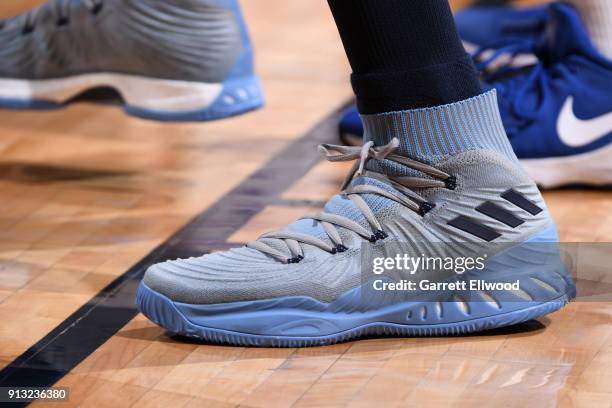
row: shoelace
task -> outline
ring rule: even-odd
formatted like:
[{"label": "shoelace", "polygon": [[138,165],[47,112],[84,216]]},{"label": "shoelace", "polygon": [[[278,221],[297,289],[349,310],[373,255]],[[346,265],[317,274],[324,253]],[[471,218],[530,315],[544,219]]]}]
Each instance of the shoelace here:
[{"label": "shoelace", "polygon": [[501,66],[509,67],[511,61],[515,59],[518,55],[532,53],[536,45],[536,40],[527,38],[533,36],[535,32],[542,32],[547,24],[547,18],[541,17],[536,17],[517,21],[500,21],[501,29],[505,34],[507,38],[481,46],[472,56],[477,61],[481,58],[485,58],[476,66],[479,71],[484,72],[495,61],[504,55],[508,54],[508,61],[504,64],[498,64]]},{"label": "shoelace", "polygon": [[[546,51],[538,48],[536,42],[523,40],[508,40],[481,47],[473,56],[475,60],[479,59],[487,50],[499,47],[496,51],[479,63],[476,69],[485,72],[483,82],[494,83],[499,93],[509,99],[512,112],[519,121],[518,125],[507,124],[506,130],[509,135],[514,134],[520,127],[530,123],[539,117],[550,95],[551,84],[552,78],[563,77],[570,79],[575,70],[569,61],[560,61],[548,66],[543,60]],[[529,67],[513,67],[508,64],[503,65],[486,74],[486,70],[491,66],[503,55],[510,54],[510,60],[518,55],[527,53],[537,55],[539,62]],[[524,102],[526,95],[534,89],[539,99],[535,106],[527,106]]]},{"label": "shoelace", "polygon": [[[55,13],[57,25],[64,25],[69,23],[69,13],[72,0],[53,0],[53,9]],[[29,11],[23,15],[23,28],[22,32],[25,34],[32,32],[35,28],[39,16],[42,9],[40,6]],[[99,13],[102,9],[104,0],[81,0],[86,7],[94,14]],[[4,27],[4,22],[0,20],[0,29]]]},{"label": "shoelace", "polygon": [[[476,69],[480,72],[485,72],[496,62],[503,56],[507,55],[507,62],[498,64],[503,69],[510,67],[510,62],[515,59],[518,55],[525,54],[534,53],[536,48],[536,44],[533,40],[513,39],[506,39],[503,40],[484,45],[480,47],[472,54],[472,58],[477,62]],[[498,75],[503,74],[498,68],[495,74]]]},{"label": "shoelace", "polygon": [[[373,194],[384,197],[423,215],[432,210],[436,206],[427,201],[409,188],[456,188],[456,178],[440,170],[420,162],[393,153],[399,146],[399,140],[395,137],[389,144],[375,148],[373,141],[359,147],[342,146],[325,144],[318,147],[320,151],[329,162],[341,162],[358,160],[351,169],[342,187],[341,194],[353,202],[370,226],[370,230],[352,220],[341,215],[323,212],[301,218],[319,222],[332,244],[314,236],[289,230],[276,231],[264,234],[256,241],[248,243],[247,247],[257,250],[285,264],[297,263],[304,259],[304,244],[313,246],[333,254],[344,252],[349,249],[344,245],[337,228],[340,227],[353,232],[372,243],[384,239],[388,236],[368,204],[360,195]],[[364,170],[367,162],[372,159],[390,161],[425,174],[432,178],[405,176],[392,176],[382,173]],[[397,193],[372,185],[363,185],[349,186],[354,178],[364,176],[391,185]],[[261,241],[263,239],[281,240],[286,245],[290,256]]]},{"label": "shoelace", "polygon": [[[569,62],[559,62],[547,67],[544,62],[539,62],[524,73],[520,73],[515,77],[509,79],[506,84],[502,81],[497,84],[498,92],[509,100],[512,112],[519,121],[516,125],[507,127],[506,129],[509,135],[514,134],[516,130],[522,126],[528,125],[540,117],[544,109],[551,94],[552,82],[557,78],[563,77],[571,81],[575,72],[575,68]],[[534,105],[526,104],[525,101],[530,91],[534,91],[537,99]]]}]

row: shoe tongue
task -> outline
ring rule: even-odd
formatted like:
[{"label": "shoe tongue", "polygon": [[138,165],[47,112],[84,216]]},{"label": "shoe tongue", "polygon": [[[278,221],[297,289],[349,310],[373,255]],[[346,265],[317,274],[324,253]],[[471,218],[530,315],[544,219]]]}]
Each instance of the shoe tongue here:
[{"label": "shoe tongue", "polygon": [[549,65],[565,59],[571,55],[588,53],[593,47],[588,32],[581,18],[575,8],[571,5],[560,3],[554,3],[549,6],[549,18],[547,27],[539,45],[538,56],[545,64]]}]

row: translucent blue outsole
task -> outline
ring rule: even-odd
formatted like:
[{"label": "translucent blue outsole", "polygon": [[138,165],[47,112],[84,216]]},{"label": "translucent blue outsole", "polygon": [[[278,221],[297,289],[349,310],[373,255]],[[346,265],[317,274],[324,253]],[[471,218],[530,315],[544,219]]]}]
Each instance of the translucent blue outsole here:
[{"label": "translucent blue outsole", "polygon": [[[138,290],[136,303],[140,311],[152,321],[173,333],[200,340],[216,343],[244,346],[275,347],[307,347],[328,345],[369,336],[444,336],[468,334],[518,324],[549,314],[560,309],[569,302],[569,295],[563,295],[548,302],[522,305],[520,309],[505,313],[500,313],[470,320],[466,315],[465,320],[448,323],[424,324],[402,324],[381,321],[365,322],[352,328],[335,333],[316,336],[254,334],[205,326],[196,324],[186,317],[176,304],[166,297],[152,290],[142,282]],[[271,319],[277,311],[271,310],[266,317],[261,315],[258,318]],[[249,319],[248,315],[244,315],[242,319]]]},{"label": "translucent blue outsole", "polygon": [[520,279],[520,294],[512,290],[501,292],[495,296],[478,291],[467,293],[437,293],[398,299],[392,294],[373,295],[367,291],[372,286],[367,283],[348,291],[329,304],[309,297],[296,296],[216,304],[189,304],[177,302],[141,283],[137,295],[136,304],[140,311],[151,320],[173,333],[202,340],[237,345],[283,347],[300,347],[326,345],[366,336],[441,336],[466,334],[508,326],[527,321],[553,312],[561,308],[577,295],[575,284],[560,256],[556,226],[552,225],[524,243],[505,250],[490,259],[486,270],[470,277],[489,281],[510,282]]}]

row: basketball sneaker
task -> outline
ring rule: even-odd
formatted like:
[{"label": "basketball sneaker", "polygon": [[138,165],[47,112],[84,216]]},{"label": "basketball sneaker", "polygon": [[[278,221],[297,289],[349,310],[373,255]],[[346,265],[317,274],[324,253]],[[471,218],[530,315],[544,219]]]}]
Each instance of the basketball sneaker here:
[{"label": "basketball sneaker", "polygon": [[[612,183],[612,71],[612,61],[600,54],[592,44],[586,29],[578,13],[572,6],[560,3],[549,5],[546,30],[540,41],[531,45],[531,52],[538,57],[538,63],[528,67],[503,67],[484,75],[485,88],[496,88],[499,93],[499,101],[503,122],[513,148],[530,176],[542,187],[549,188],[575,184],[608,185]],[[346,113],[340,124],[340,132],[343,142],[350,145],[357,144],[363,133],[363,126],[355,108]]]},{"label": "basketball sneaker", "polygon": [[[324,145],[319,148],[330,162],[356,161],[340,193],[329,201],[321,213],[307,216],[281,231],[268,233],[243,247],[189,259],[168,261],[149,268],[138,290],[136,305],[145,316],[171,332],[208,341],[245,345],[291,347],[324,345],[368,335],[441,335],[467,333],[515,324],[561,309],[575,293],[574,285],[558,255],[544,256],[541,246],[558,242],[557,232],[537,187],[520,168],[500,124],[494,91],[472,99],[443,107],[365,116],[367,143],[361,147]],[[520,281],[520,289],[506,286],[498,291],[473,290],[468,294],[443,289],[431,292],[419,285],[415,292],[383,289],[404,282],[391,276],[380,277],[369,260],[403,254],[412,258],[440,256],[439,245],[445,245],[456,259],[464,259],[468,246],[485,255],[483,269],[441,276],[438,269],[431,273],[422,268],[409,275],[425,282],[447,283],[465,279],[491,281],[504,285]],[[469,112],[480,112],[480,120]]]},{"label": "basketball sneaker", "polygon": [[253,52],[247,31],[236,0],[51,0],[46,4],[18,16],[0,22],[0,108],[41,108],[58,107],[85,91],[100,87],[112,87],[122,96],[128,114],[158,120],[194,121],[217,119],[239,114],[262,106],[263,100],[259,82],[253,72]]},{"label": "basketball sneaker", "polygon": [[[534,45],[543,34],[548,15],[547,6],[541,6],[517,8],[510,6],[472,6],[459,11],[455,16],[456,26],[467,52],[472,55],[480,72],[498,71],[501,67],[514,66],[524,66],[536,63],[537,59],[533,53]],[[343,143],[352,146],[362,145],[363,139],[363,126],[356,107],[351,107],[346,111],[341,120],[339,128],[340,137]]]},{"label": "basketball sneaker", "polygon": [[601,55],[593,45],[578,12],[570,5],[560,3],[551,5],[549,9],[549,21],[544,39],[534,50],[539,59],[539,63],[527,69],[504,70],[487,78],[491,86],[498,90],[501,113],[511,144],[526,170],[537,183],[545,187],[554,187],[573,184],[610,185],[612,181],[612,61]]},{"label": "basketball sneaker", "polygon": [[362,120],[357,107],[353,105],[345,110],[341,117],[338,129],[342,143],[349,146],[359,146],[363,144],[363,134],[364,130]]},{"label": "basketball sneaker", "polygon": [[506,54],[510,56],[514,65],[525,65],[534,61],[533,57],[522,49],[519,45],[536,42],[541,36],[545,28],[548,13],[546,6],[540,6],[521,8],[510,6],[475,6],[463,9],[456,14],[455,19],[458,31],[468,52],[474,54],[478,60],[486,60],[495,54]]}]

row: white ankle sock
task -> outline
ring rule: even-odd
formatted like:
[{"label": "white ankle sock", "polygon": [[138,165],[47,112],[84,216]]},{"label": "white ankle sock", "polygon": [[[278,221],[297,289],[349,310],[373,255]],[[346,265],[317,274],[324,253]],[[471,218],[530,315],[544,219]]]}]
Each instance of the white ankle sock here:
[{"label": "white ankle sock", "polygon": [[568,0],[580,13],[588,29],[594,44],[602,54],[611,59],[612,59],[612,0]]}]

